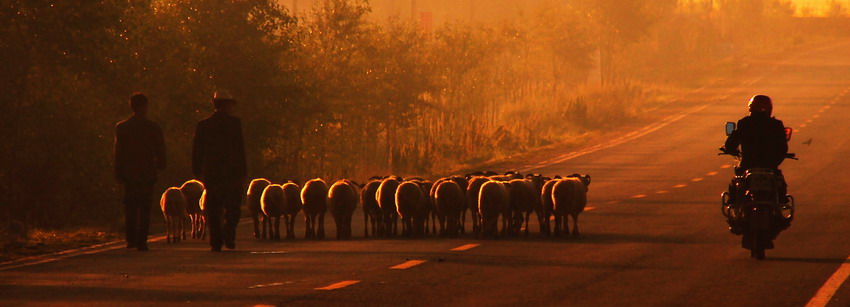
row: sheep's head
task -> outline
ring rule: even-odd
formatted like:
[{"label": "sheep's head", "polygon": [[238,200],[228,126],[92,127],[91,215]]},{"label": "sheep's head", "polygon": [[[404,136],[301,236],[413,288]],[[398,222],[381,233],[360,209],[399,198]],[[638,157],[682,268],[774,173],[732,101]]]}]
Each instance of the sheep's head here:
[{"label": "sheep's head", "polygon": [[590,175],[587,175],[574,174],[567,176],[570,178],[577,178],[586,186],[584,187],[588,187],[591,182],[591,178]]}]

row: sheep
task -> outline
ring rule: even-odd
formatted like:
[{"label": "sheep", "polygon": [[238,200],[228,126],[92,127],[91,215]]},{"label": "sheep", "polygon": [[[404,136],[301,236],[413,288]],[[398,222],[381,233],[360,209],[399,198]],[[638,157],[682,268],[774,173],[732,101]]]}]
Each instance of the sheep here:
[{"label": "sheep", "polygon": [[369,238],[369,223],[371,220],[372,235],[378,235],[382,233],[383,227],[382,212],[380,207],[376,198],[376,194],[382,180],[372,180],[365,185],[360,195],[364,218],[364,236]]},{"label": "sheep", "polygon": [[490,177],[488,176],[498,175],[498,173],[491,171],[475,171],[477,172],[470,173],[466,175],[467,178],[476,177]]},{"label": "sheep", "polygon": [[413,229],[418,229],[422,219],[421,214],[427,210],[428,203],[423,194],[422,188],[417,181],[405,181],[398,186],[395,195],[395,202],[397,209],[397,214],[401,217],[402,223],[402,235],[408,237],[419,234]]},{"label": "sheep", "polygon": [[550,218],[553,212],[553,203],[552,192],[554,185],[561,179],[553,179],[545,182],[541,191],[541,204],[540,209],[538,212],[538,218],[540,225],[541,230],[541,234],[548,236],[551,234],[551,227]]},{"label": "sheep", "polygon": [[[261,207],[261,198],[264,193],[264,190],[272,183],[268,180],[263,178],[259,178],[251,181],[247,191],[247,202],[250,215],[253,221],[254,230],[253,234],[255,238],[266,238],[267,228],[271,226],[268,216],[264,215],[264,211]],[[259,224],[262,223],[262,233],[260,233]],[[272,239],[271,236],[268,238]]]},{"label": "sheep", "polygon": [[[456,182],[452,180],[446,180],[440,182],[435,192],[435,198],[436,210],[440,219],[441,229],[441,235],[452,237],[456,237],[459,231],[458,227],[463,227],[458,220],[464,210],[466,199],[464,189]],[[445,219],[446,228],[443,228]]]},{"label": "sheep", "polygon": [[506,213],[509,215],[509,203],[510,195],[509,186],[506,182],[490,180],[481,185],[478,200],[479,215],[481,220],[480,225],[482,236],[490,235],[497,238],[499,237],[498,226],[498,219],[500,215],[503,217],[503,225],[502,232],[505,232],[508,225]]},{"label": "sheep", "polygon": [[480,189],[483,184],[490,180],[486,177],[479,176],[475,176],[470,178],[468,187],[466,191],[467,195],[467,200],[472,222],[473,233],[477,235],[481,232],[480,226],[480,222],[481,218],[479,215],[479,195]]},{"label": "sheep", "polygon": [[432,190],[435,184],[431,181],[425,180],[423,181],[419,181],[418,183],[422,191],[423,199],[423,203],[420,207],[420,211],[417,216],[418,218],[417,230],[419,233],[428,234],[429,232],[429,220],[432,215],[434,208],[433,202],[428,191]]},{"label": "sheep", "polygon": [[459,214],[459,218],[456,220],[458,229],[461,234],[465,233],[465,229],[466,211],[469,206],[466,195],[466,190],[469,184],[468,180],[465,176],[454,175],[446,178],[456,183],[461,188],[464,193],[463,194],[461,205],[461,210]]},{"label": "sheep", "polygon": [[524,221],[525,225],[525,235],[527,236],[529,232],[528,226],[530,213],[534,211],[536,204],[540,202],[539,199],[540,192],[536,190],[536,187],[533,181],[528,179],[514,179],[509,182],[511,189],[510,208],[513,216],[512,220],[512,227],[509,228],[509,233],[518,234]]},{"label": "sheep", "polygon": [[573,236],[579,236],[577,217],[584,210],[587,200],[586,196],[591,179],[589,175],[583,175],[573,174],[564,179],[558,180],[554,185],[552,191],[553,212],[555,216],[555,224],[554,235],[559,236],[562,229],[566,235],[570,235],[568,224],[567,214],[573,216]]},{"label": "sheep", "polygon": [[[305,217],[306,229],[305,238],[310,239],[324,239],[324,217],[327,210],[327,202],[328,186],[322,179],[318,178],[308,181],[301,190],[301,200],[303,204],[303,209]],[[318,221],[318,228],[316,224]]]},{"label": "sheep", "polygon": [[[283,208],[286,207],[286,196],[281,185],[275,184],[270,184],[265,186],[265,187],[260,195],[260,205],[263,216],[263,238],[265,238],[266,230],[266,225],[268,225],[268,238],[271,240],[280,240],[280,217],[283,212]],[[255,238],[257,233],[257,229],[256,218],[255,219]],[[272,218],[274,221],[273,225],[271,222]],[[252,182],[252,187],[254,187],[254,182]]]},{"label": "sheep", "polygon": [[302,201],[300,195],[301,189],[295,182],[289,182],[282,185],[282,188],[286,197],[285,207],[283,209],[282,213],[284,217],[284,221],[286,226],[287,235],[287,239],[295,239],[294,231],[294,227],[297,215],[302,209]]},{"label": "sheep", "polygon": [[160,206],[166,222],[167,234],[167,243],[175,243],[180,242],[181,238],[185,239],[184,222],[186,218],[186,202],[183,194],[179,188],[175,187],[170,187],[161,195]]},{"label": "sheep", "polygon": [[516,171],[511,170],[513,171],[507,171],[504,175],[511,179],[507,180],[510,181],[508,180],[518,179],[522,179],[524,178],[522,174]]},{"label": "sheep", "polygon": [[205,239],[206,234],[205,229],[205,218],[199,203],[202,196],[205,190],[204,184],[197,180],[188,180],[179,188],[183,194],[186,201],[186,210],[191,222],[191,235],[193,239]]},{"label": "sheep", "polygon": [[387,178],[382,181],[376,193],[376,199],[381,209],[383,218],[383,234],[388,237],[397,235],[398,209],[395,202],[395,197],[396,191],[401,182],[400,178],[392,176]]},{"label": "sheep", "polygon": [[356,184],[348,180],[338,180],[330,188],[327,195],[328,201],[328,206],[334,219],[336,226],[337,238],[338,240],[351,238],[351,223],[353,212],[355,211],[358,201],[358,196],[357,194],[358,188]]},{"label": "sheep", "polygon": [[[440,178],[430,186],[428,194],[428,216],[426,216],[426,219],[430,219],[433,230],[433,233],[437,234],[437,223],[440,219],[436,210],[436,202],[435,198],[436,190],[440,183],[449,179],[447,178]],[[440,231],[443,232],[444,227],[445,226],[441,225]],[[426,234],[428,230],[426,225]]]}]

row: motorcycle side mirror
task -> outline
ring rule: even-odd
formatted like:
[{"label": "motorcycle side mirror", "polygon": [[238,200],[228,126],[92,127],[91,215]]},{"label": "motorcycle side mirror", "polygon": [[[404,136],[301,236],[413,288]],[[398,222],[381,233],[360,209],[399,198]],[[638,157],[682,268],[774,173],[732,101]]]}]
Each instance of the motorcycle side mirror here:
[{"label": "motorcycle side mirror", "polygon": [[786,142],[790,141],[793,133],[793,129],[789,127],[785,127],[785,132]]},{"label": "motorcycle side mirror", "polygon": [[736,123],[732,122],[727,122],[725,126],[725,130],[727,137],[728,135],[729,137],[736,128]]}]

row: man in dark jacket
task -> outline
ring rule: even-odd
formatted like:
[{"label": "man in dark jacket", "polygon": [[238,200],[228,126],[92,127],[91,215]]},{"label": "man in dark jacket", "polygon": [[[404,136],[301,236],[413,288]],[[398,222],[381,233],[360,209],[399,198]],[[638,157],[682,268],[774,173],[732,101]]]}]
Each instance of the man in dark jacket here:
[{"label": "man in dark jacket", "polygon": [[[736,175],[740,176],[745,174],[747,170],[754,168],[766,168],[774,170],[781,183],[778,191],[779,201],[787,204],[787,185],[778,166],[785,160],[788,150],[788,146],[785,129],[783,122],[771,116],[772,110],[772,100],[766,95],[754,95],[749,102],[750,115],[745,117],[738,121],[737,128],[727,138],[724,148],[726,152],[734,155],[740,153],[742,158],[740,164],[735,168]],[[729,188],[731,198],[729,203],[735,203],[737,192],[733,184]],[[733,221],[728,221],[733,232],[739,231]]]},{"label": "man in dark jacket", "polygon": [[727,139],[724,147],[731,153],[738,153],[738,147],[741,147],[740,151],[742,158],[739,168],[742,173],[751,168],[767,168],[777,170],[788,152],[788,146],[783,122],[771,116],[772,108],[772,100],[766,95],[756,95],[749,102],[750,115],[739,120],[736,128]]},{"label": "man in dark jacket", "polygon": [[[193,173],[205,184],[206,190],[205,214],[210,233],[210,243],[212,251],[220,251],[223,244],[230,249],[235,249],[235,231],[240,217],[241,195],[243,191],[243,183],[247,175],[244,144],[241,123],[240,119],[232,115],[236,102],[226,91],[217,91],[214,96],[213,101],[215,112],[209,117],[199,122],[196,129],[193,145],[192,162]],[[222,226],[222,218],[226,219]]]},{"label": "man in dark jacket", "polygon": [[147,243],[153,188],[157,178],[157,171],[166,169],[166,162],[164,140],[160,127],[154,122],[146,118],[148,101],[145,95],[136,92],[130,99],[130,107],[133,112],[133,116],[116,124],[116,131],[114,151],[115,174],[118,181],[124,186],[125,228],[127,248],[136,248],[142,251],[148,250]]}]

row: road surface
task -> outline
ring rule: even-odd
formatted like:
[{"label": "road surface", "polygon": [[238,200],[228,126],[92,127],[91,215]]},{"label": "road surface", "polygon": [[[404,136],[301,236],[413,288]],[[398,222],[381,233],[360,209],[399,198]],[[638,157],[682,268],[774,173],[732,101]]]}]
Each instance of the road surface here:
[{"label": "road surface", "polygon": [[[836,44],[775,62],[767,62],[734,80],[717,82],[679,102],[681,109],[648,127],[584,151],[530,160],[516,168],[548,174],[588,173],[594,177],[589,191],[589,210],[580,216],[581,237],[565,239],[522,237],[499,240],[479,240],[466,235],[456,239],[362,239],[362,217],[359,209],[354,218],[355,240],[303,241],[303,220],[299,219],[297,241],[267,242],[250,238],[249,222],[240,224],[237,250],[211,254],[205,242],[193,241],[167,245],[162,241],[152,243],[149,253],[126,250],[116,244],[0,265],[0,305],[230,305],[234,306],[273,305],[439,305],[698,306],[803,306],[810,302],[829,302],[829,306],[850,306],[850,284],[840,277],[850,266],[850,137],[850,44]],[[732,161],[715,153],[725,138],[723,124],[746,115],[746,100],[755,93],[769,94],[775,100],[775,115],[796,130],[790,146],[801,161],[786,161],[783,166],[791,193],[797,197],[797,218],[791,228],[781,235],[765,261],[754,261],[740,245],[740,237],[729,234],[719,210],[719,194],[730,179]],[[336,232],[328,215],[329,237]]]}]

